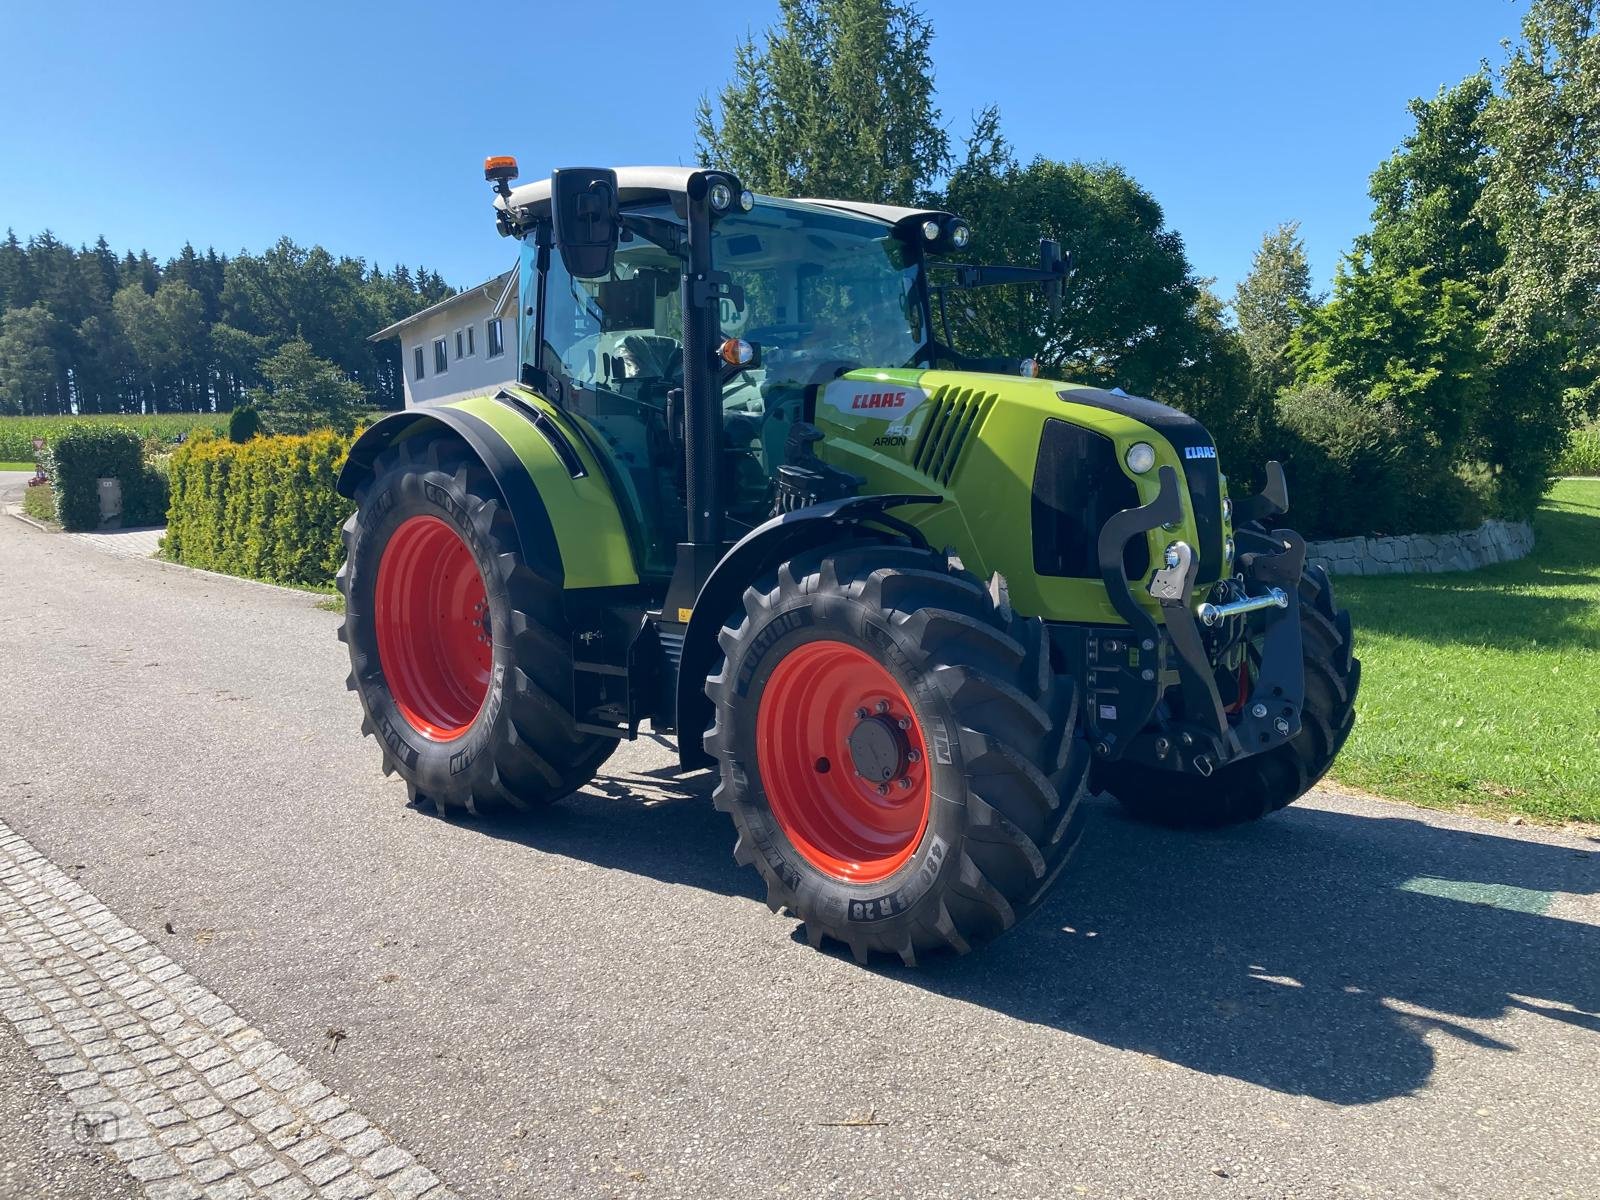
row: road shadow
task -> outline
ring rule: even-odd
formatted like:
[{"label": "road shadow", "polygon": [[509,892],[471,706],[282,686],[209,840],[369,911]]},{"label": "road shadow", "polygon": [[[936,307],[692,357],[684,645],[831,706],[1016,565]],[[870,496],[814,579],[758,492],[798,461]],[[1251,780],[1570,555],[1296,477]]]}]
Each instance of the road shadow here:
[{"label": "road shadow", "polygon": [[[1365,1104],[1413,1092],[1428,1083],[1435,1062],[1430,1032],[1506,1054],[1517,1048],[1460,1024],[1523,1009],[1600,1035],[1600,929],[1542,914],[1551,892],[1600,892],[1600,849],[1592,851],[1430,826],[1406,816],[1374,817],[1296,807],[1260,823],[1220,833],[1185,834],[1134,824],[1110,801],[1093,800],[1076,857],[1044,905],[1017,928],[968,958],[937,958],[914,970],[877,960],[870,969],[896,982],[1194,1069],[1343,1105]],[[607,776],[562,806],[525,823],[482,822],[482,832],[607,867],[757,901],[765,895],[756,873],[731,863],[731,826],[709,804],[710,775],[677,780],[664,774]],[[809,953],[796,928],[796,953]]]}]

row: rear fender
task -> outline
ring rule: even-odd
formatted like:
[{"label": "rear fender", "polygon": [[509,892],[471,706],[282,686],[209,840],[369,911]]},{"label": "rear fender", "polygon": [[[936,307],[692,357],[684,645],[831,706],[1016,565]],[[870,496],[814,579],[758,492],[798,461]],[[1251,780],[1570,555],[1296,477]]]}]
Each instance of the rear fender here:
[{"label": "rear fender", "polygon": [[434,431],[449,433],[463,440],[488,469],[502,497],[513,514],[523,559],[543,576],[564,584],[564,563],[547,510],[527,468],[507,443],[482,420],[447,407],[435,407],[422,411],[404,411],[386,416],[364,431],[351,448],[336,485],[341,495],[354,499],[361,487],[372,479],[376,458],[384,451],[405,440]]},{"label": "rear fender", "polygon": [[366,430],[353,445],[336,485],[341,494],[352,498],[372,476],[375,460],[383,451],[407,439],[432,431],[446,432],[463,440],[489,471],[515,520],[524,561],[567,589],[626,586],[639,582],[634,559],[614,493],[584,439],[565,427],[561,414],[535,393],[505,389],[497,395],[476,397],[450,404],[429,406],[388,415]]},{"label": "rear fender", "polygon": [[715,760],[703,749],[703,737],[714,712],[704,690],[705,682],[720,652],[717,635],[727,617],[740,609],[745,589],[779,564],[808,549],[840,540],[854,533],[865,533],[926,548],[928,544],[915,527],[888,515],[885,509],[905,504],[940,503],[936,495],[902,494],[842,498],[803,508],[773,518],[741,538],[718,563],[699,592],[685,632],[676,688],[676,721],[680,763],[684,771],[715,766]]}]

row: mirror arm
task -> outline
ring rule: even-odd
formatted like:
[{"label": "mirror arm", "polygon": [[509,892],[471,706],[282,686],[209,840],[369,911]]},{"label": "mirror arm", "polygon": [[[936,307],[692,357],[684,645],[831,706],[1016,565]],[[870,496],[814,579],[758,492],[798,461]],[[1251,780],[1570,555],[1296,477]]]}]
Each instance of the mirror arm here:
[{"label": "mirror arm", "polygon": [[687,233],[681,225],[664,219],[625,212],[619,215],[620,225],[625,230],[640,236],[678,258],[683,259],[687,257]]}]

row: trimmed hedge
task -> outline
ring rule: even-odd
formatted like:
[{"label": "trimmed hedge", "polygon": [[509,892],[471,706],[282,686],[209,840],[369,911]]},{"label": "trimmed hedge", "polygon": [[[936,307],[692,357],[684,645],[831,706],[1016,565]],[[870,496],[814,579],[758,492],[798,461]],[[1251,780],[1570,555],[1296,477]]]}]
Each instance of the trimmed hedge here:
[{"label": "trimmed hedge", "polygon": [[196,567],[280,583],[322,585],[331,583],[343,555],[340,531],[354,504],[337,494],[333,486],[353,439],[328,430],[301,436],[256,437],[241,444],[211,436],[195,437],[175,450],[171,458],[172,493],[164,551],[168,558]]},{"label": "trimmed hedge", "polygon": [[132,524],[129,501],[139,502],[145,486],[141,436],[126,425],[76,423],[62,431],[44,453],[44,467],[54,484],[57,518],[67,530],[91,530],[98,527],[100,519],[98,479],[113,476],[122,482],[124,499],[124,524]]}]

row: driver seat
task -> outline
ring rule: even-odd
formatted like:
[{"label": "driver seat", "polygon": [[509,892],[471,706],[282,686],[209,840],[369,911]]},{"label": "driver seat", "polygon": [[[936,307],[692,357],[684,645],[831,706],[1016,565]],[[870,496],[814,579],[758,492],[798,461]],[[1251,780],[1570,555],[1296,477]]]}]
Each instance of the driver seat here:
[{"label": "driver seat", "polygon": [[683,351],[680,342],[670,337],[651,334],[629,334],[622,339],[620,356],[632,364],[633,370],[626,374],[626,378],[680,381],[682,376]]}]

